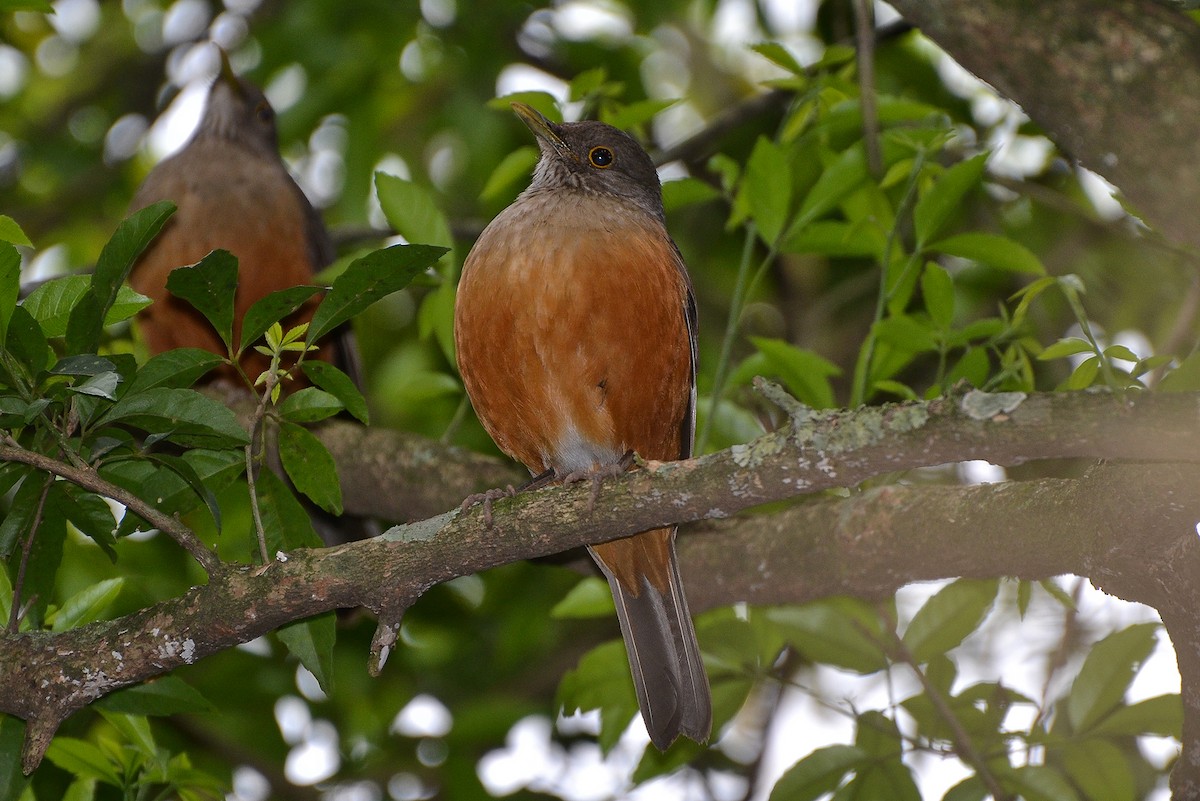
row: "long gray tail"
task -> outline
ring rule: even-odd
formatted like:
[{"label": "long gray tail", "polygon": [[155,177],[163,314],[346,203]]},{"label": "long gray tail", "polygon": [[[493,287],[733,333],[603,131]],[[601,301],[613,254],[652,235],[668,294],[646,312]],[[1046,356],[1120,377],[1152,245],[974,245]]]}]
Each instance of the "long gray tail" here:
[{"label": "long gray tail", "polygon": [[674,528],[655,530],[589,548],[608,579],[627,651],[639,706],[652,742],[661,750],[666,750],[681,733],[698,742],[706,742],[711,732],[711,703],[709,687],[681,583],[674,546]]}]

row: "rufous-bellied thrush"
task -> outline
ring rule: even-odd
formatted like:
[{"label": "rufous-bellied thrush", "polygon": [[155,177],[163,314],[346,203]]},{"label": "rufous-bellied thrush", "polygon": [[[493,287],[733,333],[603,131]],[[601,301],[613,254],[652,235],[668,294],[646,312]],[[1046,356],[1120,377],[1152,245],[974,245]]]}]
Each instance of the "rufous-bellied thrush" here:
[{"label": "rufous-bellied thrush", "polygon": [[[549,473],[556,479],[614,470],[631,451],[652,460],[689,458],[695,437],[696,307],[686,266],[666,228],[660,183],[651,158],[630,135],[598,121],[555,124],[524,103],[513,108],[536,136],[541,152],[531,185],[484,229],[464,263],[455,309],[455,335],[459,369],[479,420],[501,449],[538,474]],[[664,750],[681,734],[703,742],[711,730],[711,695],[683,591],[675,553],[675,528],[668,526],[588,548],[607,579],[613,595],[643,718],[654,745]]]}]

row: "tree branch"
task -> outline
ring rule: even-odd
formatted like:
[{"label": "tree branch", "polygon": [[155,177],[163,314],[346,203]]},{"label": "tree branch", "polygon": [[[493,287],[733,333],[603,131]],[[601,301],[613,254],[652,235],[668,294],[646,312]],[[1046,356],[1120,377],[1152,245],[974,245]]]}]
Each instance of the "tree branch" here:
[{"label": "tree branch", "polygon": [[216,554],[208,549],[193,533],[189,528],[176,519],[160,512],[150,504],[128,491],[106,480],[89,468],[78,468],[37,452],[27,450],[15,444],[15,440],[5,437],[6,444],[0,444],[0,462],[17,462],[65,479],[79,486],[107,497],[124,505],[155,528],[167,534],[197,560],[209,575],[222,570],[222,564]]},{"label": "tree branch", "polygon": [[[555,553],[667,524],[727,516],[765,502],[796,497],[823,488],[854,485],[873,475],[971,457],[1009,463],[1054,456],[1103,457],[1190,463],[1179,465],[1138,465],[1098,469],[1084,478],[968,487],[887,487],[839,500],[800,505],[779,514],[721,522],[681,538],[681,559],[694,609],[736,601],[777,604],[842,593],[884,598],[908,581],[964,575],[1046,577],[1069,571],[1089,576],[1106,590],[1162,607],[1169,627],[1200,603],[1175,587],[1197,569],[1196,519],[1200,519],[1200,434],[1195,425],[1200,395],[1143,395],[1125,403],[1105,394],[998,396],[970,393],[961,397],[844,412],[817,412],[792,405],[792,425],[758,440],[692,461],[660,464],[605,482],[593,512],[590,486],[552,487],[495,503],[493,527],[484,525],[482,510],[452,511],[389,531],[379,538],[331,548],[293,551],[264,568],[229,566],[198,588],[127,616],[58,634],[35,632],[0,637],[0,710],[28,720],[24,769],[35,769],[61,720],[101,696],[262,635],[288,622],[340,607],[365,606],[376,611],[402,609],[435,583],[513,561]],[[1182,657],[1186,698],[1200,680]],[[1170,631],[1178,647],[1184,650],[1187,632]]]},{"label": "tree branch", "polygon": [[1194,245],[1200,242],[1194,211],[1200,204],[1200,151],[1189,136],[1180,134],[1200,126],[1200,27],[1186,15],[1151,0],[1063,0],[1038,4],[1014,3],[1003,0],[895,0],[894,7],[963,66],[1019,104],[1063,150],[1119,187],[1140,213],[1170,239]]}]

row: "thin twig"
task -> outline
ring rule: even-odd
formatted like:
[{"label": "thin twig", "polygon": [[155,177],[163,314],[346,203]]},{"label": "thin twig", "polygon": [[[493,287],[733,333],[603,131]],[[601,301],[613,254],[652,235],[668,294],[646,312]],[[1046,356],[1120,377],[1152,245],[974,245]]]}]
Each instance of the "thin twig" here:
[{"label": "thin twig", "polygon": [[1077,578],[1070,592],[1072,605],[1068,606],[1064,605],[1062,634],[1053,652],[1048,655],[1046,674],[1036,715],[1029,728],[1031,732],[1037,729],[1051,709],[1052,701],[1050,697],[1051,686],[1058,671],[1065,667],[1072,654],[1072,645],[1078,642],[1080,626],[1078,609],[1086,579]]},{"label": "thin twig", "polygon": [[[849,405],[852,409],[866,402],[868,395],[867,385],[873,360],[876,341],[875,327],[881,322],[889,300],[888,283],[888,274],[901,220],[913,204],[916,196],[918,179],[923,168],[926,154],[923,149],[918,151],[909,174],[908,184],[897,211],[895,221],[889,230],[880,262],[880,283],[872,325],[857,361],[852,381],[851,396]],[[896,282],[896,286],[900,285],[902,279]]]},{"label": "thin twig", "polygon": [[875,21],[873,0],[854,0],[857,58],[864,145],[870,174],[876,179],[882,177],[882,158],[880,149],[878,115],[876,103],[874,62],[875,42]]},{"label": "thin twig", "polygon": [[13,587],[13,594],[8,625],[8,633],[16,634],[22,614],[20,608],[26,571],[32,550],[33,543],[44,513],[45,503],[54,478],[48,475],[45,480],[34,515],[30,521],[28,534],[23,545],[20,563]]},{"label": "thin twig", "polygon": [[[972,767],[995,801],[1011,801],[1013,796],[1005,791],[987,764],[986,758],[978,750],[942,692],[931,682],[895,629],[895,621],[891,619],[891,625],[885,627],[891,635],[891,650],[897,661],[906,665],[912,670],[932,704],[935,711],[949,729],[953,739],[954,752],[964,762]],[[889,610],[880,604],[880,613],[886,620],[891,617]]]},{"label": "thin twig", "polygon": [[[278,379],[276,373],[278,357],[277,353],[268,371],[263,391],[258,400],[252,420],[250,444],[245,445],[246,472],[249,496],[260,556],[264,565],[271,564],[266,543],[265,527],[262,519],[258,496],[256,479],[262,452],[266,449],[265,441],[266,435],[265,426],[266,410]],[[256,452],[254,447],[259,444],[261,448]]]},{"label": "thin twig", "polygon": [[752,222],[746,226],[745,239],[733,296],[731,300],[729,314],[712,387],[709,411],[694,450],[696,454],[702,454],[705,449],[717,415],[720,402],[728,375],[733,343],[736,337],[741,315],[747,295],[750,272],[750,264],[757,235],[756,226]]},{"label": "thin twig", "polygon": [[222,564],[218,556],[196,538],[193,532],[178,520],[161,512],[133,493],[102,478],[90,467],[78,468],[37,452],[27,450],[9,436],[4,436],[0,445],[0,461],[25,464],[72,482],[81,487],[116,501],[132,511],[152,526],[168,535],[197,560],[210,576],[221,572]]},{"label": "thin twig", "polygon": [[[1155,350],[1159,353],[1172,354],[1178,352],[1189,339],[1194,339],[1197,315],[1200,311],[1200,275],[1193,273],[1191,282],[1180,304],[1175,323],[1161,346]],[[1146,383],[1148,387],[1154,387],[1168,369],[1168,365],[1162,365],[1151,373],[1147,378]]]}]

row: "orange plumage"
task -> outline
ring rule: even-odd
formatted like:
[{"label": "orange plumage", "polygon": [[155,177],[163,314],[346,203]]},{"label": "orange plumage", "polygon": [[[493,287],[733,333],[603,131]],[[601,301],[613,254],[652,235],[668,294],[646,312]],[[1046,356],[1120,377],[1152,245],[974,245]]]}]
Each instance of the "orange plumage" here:
[{"label": "orange plumage", "polygon": [[[516,110],[538,137],[542,153],[532,186],[485,229],[466,260],[456,300],[455,328],[459,368],[479,419],[500,448],[539,474],[549,470],[558,478],[616,465],[629,450],[651,459],[668,460],[690,457],[694,427],[695,309],[686,268],[664,225],[659,183],[650,158],[632,138],[614,128],[594,122],[556,125],[519,103]],[[644,721],[655,745],[665,749],[680,733],[703,742],[711,729],[710,693],[679,579],[672,526],[589,548],[612,588]]]},{"label": "orange plumage", "polygon": [[[274,113],[262,92],[250,83],[233,75],[227,63],[210,89],[203,118],[194,136],[182,150],[160,163],[148,175],[130,205],[134,211],[161,200],[172,200],[178,210],[136,263],[130,275],[130,286],[155,302],[139,316],[140,329],[151,355],[179,347],[198,347],[224,356],[225,348],[207,320],[189,304],[170,295],[165,288],[170,271],[196,262],[215,249],[226,249],[239,259],[239,281],[235,304],[234,343],[240,341],[241,320],[251,305],[272,292],[313,282],[315,273],[332,261],[334,250],[321,220],[291,176],[278,154]],[[356,355],[351,341],[340,337],[324,345],[320,358],[336,362],[357,379]],[[268,359],[250,349],[242,357],[242,367],[252,380],[268,367]],[[316,307],[315,299],[284,321],[290,326],[309,321]],[[232,379],[232,370],[214,374]]]}]

